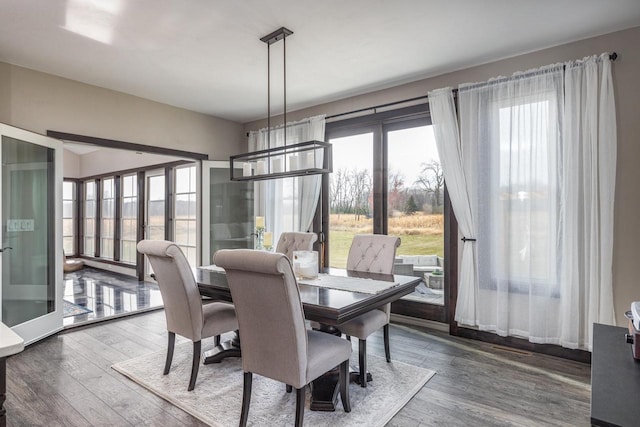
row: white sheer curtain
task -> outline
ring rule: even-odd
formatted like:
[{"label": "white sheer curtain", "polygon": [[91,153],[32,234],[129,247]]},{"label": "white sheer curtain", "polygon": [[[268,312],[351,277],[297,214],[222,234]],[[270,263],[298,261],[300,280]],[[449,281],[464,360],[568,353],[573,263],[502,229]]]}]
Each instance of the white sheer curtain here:
[{"label": "white sheer curtain", "polygon": [[604,54],[599,57],[594,56],[566,64],[565,79],[564,166],[566,172],[563,182],[566,196],[564,202],[564,220],[567,237],[564,242],[564,259],[562,273],[563,290],[571,295],[563,309],[564,315],[562,341],[572,348],[590,347],[593,322],[614,324],[612,280],[613,228],[613,216],[617,151],[616,117],[609,54]]},{"label": "white sheer curtain", "polygon": [[[267,230],[273,232],[274,246],[282,232],[289,231],[310,231],[321,189],[321,175],[312,175],[304,177],[283,178],[255,182],[255,209],[256,215],[264,216]],[[325,135],[325,116],[321,115],[300,121],[288,123],[286,128],[281,126],[271,129],[270,147],[278,147],[284,145],[285,128],[287,145],[314,140],[324,141]],[[249,133],[249,151],[267,149],[267,128]]]},{"label": "white sheer curtain", "polygon": [[451,88],[445,88],[429,92],[430,113],[438,151],[446,184],[459,227],[459,232],[467,239],[463,244],[460,266],[458,298],[455,319],[458,323],[467,324],[476,324],[477,280],[475,242],[476,231],[467,190],[468,186],[465,172],[475,170],[469,159],[465,162],[462,156],[455,105]]},{"label": "white sheer curtain", "polygon": [[[607,54],[571,63],[554,65],[479,84],[466,84],[459,87],[461,151],[471,214],[475,222],[478,282],[475,288],[460,282],[456,321],[500,334],[528,338],[531,342],[557,344],[571,348],[590,349],[592,322],[613,323],[612,275],[613,205],[615,186],[616,141],[615,115],[609,58]],[[459,192],[447,182],[450,193]]]}]

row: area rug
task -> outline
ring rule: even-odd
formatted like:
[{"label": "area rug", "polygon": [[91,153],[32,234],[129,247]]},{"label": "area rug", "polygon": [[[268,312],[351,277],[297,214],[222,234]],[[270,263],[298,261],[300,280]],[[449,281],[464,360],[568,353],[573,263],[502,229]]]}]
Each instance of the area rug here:
[{"label": "area rug", "polygon": [[66,300],[63,300],[63,317],[69,317],[89,313],[93,311],[87,308],[70,302]]},{"label": "area rug", "polygon": [[[242,398],[243,378],[240,358],[227,358],[219,364],[201,365],[195,389],[191,392],[186,392],[190,375],[192,343],[176,345],[171,371],[167,376],[162,375],[166,353],[162,351],[115,364],[112,368],[195,417],[209,425],[223,427],[239,425]],[[384,426],[427,382],[436,373],[430,370],[396,361],[387,364],[384,359],[368,354],[368,368],[374,379],[365,389],[351,382],[349,391],[352,411],[345,414],[339,399],[336,412],[309,411],[309,394],[308,390],[304,421],[305,425],[334,427],[341,426]],[[284,384],[254,374],[248,426],[292,426],[295,420],[295,393],[286,393]]]}]

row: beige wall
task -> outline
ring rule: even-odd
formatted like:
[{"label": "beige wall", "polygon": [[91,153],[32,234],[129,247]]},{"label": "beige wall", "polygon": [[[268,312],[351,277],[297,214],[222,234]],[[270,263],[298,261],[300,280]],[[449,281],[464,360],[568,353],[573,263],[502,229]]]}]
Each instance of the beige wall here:
[{"label": "beige wall", "polygon": [[63,150],[63,178],[81,178],[82,176],[80,171],[81,169],[80,165],[81,163],[81,156],[72,152],[68,150]]},{"label": "beige wall", "polygon": [[150,153],[142,153],[138,154],[132,151],[118,150],[100,150],[79,156],[79,178],[105,174],[139,168],[171,162],[179,160],[190,160],[187,159]]},{"label": "beige wall", "polygon": [[[640,220],[640,144],[638,140],[640,136],[640,65],[640,27],[572,43],[443,75],[381,91],[288,113],[288,119],[293,121],[320,114],[331,115],[424,95],[430,90],[448,86],[456,87],[460,83],[488,80],[489,78],[560,62],[581,58],[589,55],[616,51],[619,56],[613,67],[617,114],[618,148],[615,211],[614,252],[613,274],[616,317],[619,325],[626,325],[624,314],[633,300],[640,300],[640,249]],[[265,126],[265,120],[245,124],[245,131],[258,129]]]},{"label": "beige wall", "polygon": [[213,160],[223,160],[238,152],[238,147],[245,143],[241,124],[147,100],[137,97],[0,62],[0,121],[18,127],[44,134],[48,130],[52,130],[206,154]]}]

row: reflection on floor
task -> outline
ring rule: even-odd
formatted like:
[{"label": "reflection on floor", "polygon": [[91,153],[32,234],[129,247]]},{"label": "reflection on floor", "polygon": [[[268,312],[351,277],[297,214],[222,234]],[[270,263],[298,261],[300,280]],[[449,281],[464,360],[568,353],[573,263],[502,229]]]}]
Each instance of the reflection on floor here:
[{"label": "reflection on floor", "polygon": [[148,282],[140,282],[135,278],[128,276],[89,267],[85,267],[75,272],[64,274],[64,300],[81,307],[85,307],[92,311],[64,318],[64,328],[72,327],[156,309],[162,308],[163,304],[159,289],[156,284]]},{"label": "reflection on floor", "polygon": [[426,303],[431,304],[440,305],[444,305],[444,293],[443,289],[435,289],[427,287],[424,281],[420,281],[422,282],[416,287],[414,292],[402,298],[402,299]]}]

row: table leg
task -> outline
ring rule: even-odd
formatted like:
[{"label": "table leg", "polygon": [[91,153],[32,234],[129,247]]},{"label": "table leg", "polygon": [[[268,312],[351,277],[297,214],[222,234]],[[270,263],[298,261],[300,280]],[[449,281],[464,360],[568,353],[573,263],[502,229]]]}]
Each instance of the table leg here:
[{"label": "table leg", "polygon": [[241,353],[239,333],[236,329],[233,339],[221,343],[217,345],[211,350],[204,353],[204,359],[203,364],[220,363],[224,359],[228,357],[241,357]]}]

